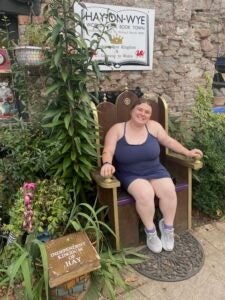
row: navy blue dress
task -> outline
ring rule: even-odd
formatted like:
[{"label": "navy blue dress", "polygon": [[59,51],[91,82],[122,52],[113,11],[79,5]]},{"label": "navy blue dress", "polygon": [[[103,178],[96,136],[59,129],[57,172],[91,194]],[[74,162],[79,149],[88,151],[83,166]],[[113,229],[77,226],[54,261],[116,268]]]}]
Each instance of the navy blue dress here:
[{"label": "navy blue dress", "polygon": [[156,137],[151,134],[146,127],[148,133],[146,141],[144,143],[136,145],[130,144],[127,143],[125,135],[126,129],[126,122],[124,128],[124,133],[123,137],[118,140],[115,151],[114,156],[114,163],[116,170],[115,174],[118,179],[126,190],[131,182],[137,179],[156,179],[160,178],[171,177],[167,170],[165,168],[160,162],[159,158],[160,152],[160,146]]}]

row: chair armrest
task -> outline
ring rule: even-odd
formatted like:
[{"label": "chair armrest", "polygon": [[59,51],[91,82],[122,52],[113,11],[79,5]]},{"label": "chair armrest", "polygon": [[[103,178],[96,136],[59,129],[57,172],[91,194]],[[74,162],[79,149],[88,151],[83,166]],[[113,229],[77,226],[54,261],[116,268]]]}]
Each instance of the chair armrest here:
[{"label": "chair armrest", "polygon": [[183,155],[172,152],[168,152],[166,155],[166,159],[170,161],[174,161],[175,162],[186,167],[191,168],[194,170],[198,170],[202,168],[203,166],[203,162],[198,158],[199,159],[190,158],[183,156]]},{"label": "chair armrest", "polygon": [[97,184],[99,186],[106,189],[110,189],[120,187],[121,184],[120,183],[116,178],[117,177],[113,176],[109,178],[102,177],[100,174],[100,170],[96,170],[92,172],[91,175],[93,179]]}]

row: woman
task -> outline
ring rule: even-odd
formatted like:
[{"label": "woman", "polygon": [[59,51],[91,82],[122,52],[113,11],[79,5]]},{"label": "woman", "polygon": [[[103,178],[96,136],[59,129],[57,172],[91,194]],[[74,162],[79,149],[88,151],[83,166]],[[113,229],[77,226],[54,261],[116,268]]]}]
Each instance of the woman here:
[{"label": "woman", "polygon": [[[189,150],[183,146],[177,141],[169,136],[159,123],[150,119],[152,111],[150,104],[145,99],[138,99],[132,107],[130,121],[114,124],[107,133],[105,139],[105,143],[102,155],[102,162],[101,175],[105,177],[114,173],[128,193],[132,195],[136,201],[136,209],[145,227],[148,248],[155,253],[160,253],[163,249],[167,251],[172,251],[174,247],[174,231],[173,224],[176,212],[177,200],[175,187],[169,173],[161,164],[159,160],[160,148],[159,143],[171,150],[189,157],[195,157],[203,155],[201,150],[197,149]],[[154,199],[155,195],[160,199],[159,206],[164,218],[159,222],[159,226],[161,234],[161,240],[159,239],[153,221],[155,210]]]}]

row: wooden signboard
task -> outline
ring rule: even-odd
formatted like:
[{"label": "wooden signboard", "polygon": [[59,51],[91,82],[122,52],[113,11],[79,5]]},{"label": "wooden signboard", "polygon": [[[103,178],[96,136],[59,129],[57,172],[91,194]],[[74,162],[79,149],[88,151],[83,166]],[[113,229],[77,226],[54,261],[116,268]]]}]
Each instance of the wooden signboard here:
[{"label": "wooden signboard", "polygon": [[100,258],[95,248],[94,248],[85,232],[78,232],[47,242],[45,245],[48,258],[49,278],[49,286],[52,288],[61,285],[78,277],[100,268]]}]

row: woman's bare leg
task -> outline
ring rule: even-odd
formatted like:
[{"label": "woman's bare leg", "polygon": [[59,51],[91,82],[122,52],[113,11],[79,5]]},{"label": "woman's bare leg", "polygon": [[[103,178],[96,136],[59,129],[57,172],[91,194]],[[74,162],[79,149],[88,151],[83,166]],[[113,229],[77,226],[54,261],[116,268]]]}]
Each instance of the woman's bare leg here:
[{"label": "woman's bare leg", "polygon": [[159,199],[159,206],[163,216],[165,224],[168,225],[173,225],[176,212],[177,202],[177,197],[174,184],[171,178],[160,178],[162,179],[157,179],[151,180],[151,183],[155,193]]},{"label": "woman's bare leg", "polygon": [[153,189],[149,181],[142,179],[137,179],[131,183],[128,188],[128,192],[133,196],[136,201],[136,209],[146,229],[151,229],[155,227],[153,220],[155,212],[155,207],[154,198],[155,194]]}]

